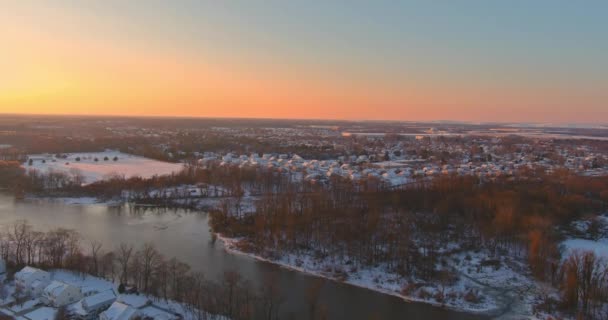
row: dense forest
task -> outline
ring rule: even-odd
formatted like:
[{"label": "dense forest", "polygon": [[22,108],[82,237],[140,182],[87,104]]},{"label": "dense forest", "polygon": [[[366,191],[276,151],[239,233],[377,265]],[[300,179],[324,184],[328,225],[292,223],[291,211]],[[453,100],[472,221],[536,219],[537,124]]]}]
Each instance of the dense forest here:
[{"label": "dense forest", "polygon": [[[318,257],[339,257],[350,270],[382,264],[388,266],[390,271],[403,276],[438,282],[450,271],[441,268],[441,257],[452,242],[460,245],[455,250],[488,250],[491,256],[509,255],[526,260],[532,274],[540,281],[548,282],[562,291],[561,301],[548,301],[544,306],[549,311],[560,310],[567,313],[594,316],[603,311],[599,307],[608,299],[608,265],[592,254],[583,253],[569,256],[562,262],[558,245],[561,240],[561,229],[587,214],[605,212],[608,208],[608,179],[584,177],[573,175],[566,171],[548,173],[541,171],[530,171],[517,175],[523,178],[504,177],[486,181],[474,176],[454,176],[421,181],[398,190],[382,190],[366,191],[344,181],[336,180],[319,192],[293,192],[267,193],[256,203],[256,210],[250,213],[236,214],[227,208],[220,208],[212,212],[212,226],[215,231],[241,240],[239,244],[241,250],[268,256],[280,256],[286,253],[312,253]],[[348,277],[348,269],[344,269],[344,277]]]}]

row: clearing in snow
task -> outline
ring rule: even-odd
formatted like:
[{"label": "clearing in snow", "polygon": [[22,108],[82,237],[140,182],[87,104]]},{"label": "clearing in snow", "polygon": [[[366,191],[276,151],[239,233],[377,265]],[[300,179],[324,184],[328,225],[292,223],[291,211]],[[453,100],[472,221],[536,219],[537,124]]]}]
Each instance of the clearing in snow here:
[{"label": "clearing in snow", "polygon": [[28,161],[22,165],[28,170],[37,170],[42,173],[47,173],[52,171],[65,173],[69,175],[80,174],[84,177],[84,183],[87,184],[102,180],[112,175],[120,175],[128,178],[138,176],[144,178],[149,178],[155,175],[167,175],[179,171],[183,168],[183,164],[177,163],[170,163],[114,151],[109,150],[104,152],[90,153],[70,153],[58,155],[46,154],[28,155]]}]

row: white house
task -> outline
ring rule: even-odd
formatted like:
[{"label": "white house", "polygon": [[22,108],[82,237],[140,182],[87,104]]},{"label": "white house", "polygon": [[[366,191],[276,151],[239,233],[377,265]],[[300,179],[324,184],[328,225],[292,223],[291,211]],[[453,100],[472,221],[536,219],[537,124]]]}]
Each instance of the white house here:
[{"label": "white house", "polygon": [[77,304],[73,308],[74,313],[79,319],[83,320],[87,320],[96,319],[99,314],[104,310],[111,306],[116,300],[116,296],[113,290],[108,290],[89,296],[83,299]]},{"label": "white house", "polygon": [[139,315],[139,311],[135,308],[120,302],[114,302],[108,309],[100,314],[99,319],[102,320],[129,320],[133,319]]},{"label": "white house", "polygon": [[57,308],[60,307],[77,302],[83,298],[83,296],[80,289],[72,285],[59,281],[52,281],[49,285],[45,287],[41,297],[41,301],[46,304]]},{"label": "white house", "polygon": [[18,291],[24,294],[36,295],[41,293],[44,288],[50,281],[50,275],[48,272],[32,267],[26,266],[20,271],[15,274],[15,283],[17,291]]}]

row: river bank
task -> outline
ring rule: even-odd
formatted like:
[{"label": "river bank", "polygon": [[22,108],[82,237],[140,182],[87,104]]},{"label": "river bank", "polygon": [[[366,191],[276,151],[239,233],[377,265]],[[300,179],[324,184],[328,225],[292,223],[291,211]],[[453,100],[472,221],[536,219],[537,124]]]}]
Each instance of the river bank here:
[{"label": "river bank", "polygon": [[[374,268],[359,268],[355,270],[343,261],[315,259],[312,254],[306,255],[289,255],[278,258],[243,251],[238,248],[238,239],[232,239],[218,235],[228,253],[235,256],[241,256],[281,267],[281,268],[330,280],[398,298],[409,303],[419,303],[454,311],[486,316],[494,316],[510,314],[514,299],[506,299],[510,292],[530,291],[521,289],[525,284],[534,282],[527,276],[522,274],[523,267],[513,265],[515,261],[503,261],[502,267],[497,270],[491,267],[477,267],[488,258],[483,252],[462,252],[448,256],[452,270],[458,270],[460,277],[455,283],[445,284],[429,283],[416,278],[406,282],[399,275],[392,273],[384,266],[378,266]],[[52,202],[58,205],[65,205],[79,207],[122,205],[129,203],[124,199],[120,201],[105,201],[93,198],[33,198],[27,200],[37,203]],[[532,316],[533,299],[529,293],[517,307],[517,315]],[[171,231],[171,221],[154,222],[154,231],[164,230]],[[206,199],[205,204],[213,206],[220,199]],[[508,288],[502,291],[491,289],[497,287]]]},{"label": "river bank", "polygon": [[[220,241],[213,244],[213,235],[209,230],[208,215],[201,210],[169,209],[161,207],[141,207],[128,203],[116,206],[111,206],[97,200],[89,204],[81,204],[76,200],[58,199],[46,200],[42,199],[14,200],[13,196],[6,194],[0,194],[0,228],[7,227],[20,220],[28,220],[35,229],[45,231],[60,228],[77,230],[83,237],[84,242],[95,240],[103,243],[103,250],[116,249],[122,242],[138,247],[145,243],[151,243],[164,255],[174,257],[189,264],[194,271],[203,273],[208,280],[220,281],[226,271],[237,271],[248,281],[257,286],[264,284],[270,278],[275,280],[283,298],[280,313],[281,318],[300,320],[309,319],[306,292],[315,279],[307,274],[283,268],[275,264],[263,262],[238,254],[227,252]],[[448,309],[420,303],[409,303],[397,297],[333,281],[325,281],[319,293],[319,303],[325,307],[329,319],[369,320],[370,318],[381,319],[433,319],[478,320],[489,318],[481,315],[452,311]]]},{"label": "river bank", "polygon": [[219,240],[223,242],[226,250],[231,253],[248,257],[255,260],[277,265],[283,268],[366,289],[396,297],[411,303],[422,303],[459,312],[463,312],[501,319],[536,318],[533,311],[533,307],[536,303],[536,282],[528,277],[517,272],[512,268],[505,266],[497,270],[489,268],[472,268],[480,263],[484,258],[482,253],[461,253],[452,258],[462,261],[460,265],[452,267],[461,268],[459,280],[449,285],[423,283],[412,278],[408,281],[400,280],[400,276],[390,272],[383,267],[352,269],[347,272],[348,266],[337,261],[325,259],[316,259],[308,255],[303,254],[297,255],[289,254],[276,258],[267,257],[254,253],[244,251],[239,248],[239,239],[230,238],[216,233]]}]

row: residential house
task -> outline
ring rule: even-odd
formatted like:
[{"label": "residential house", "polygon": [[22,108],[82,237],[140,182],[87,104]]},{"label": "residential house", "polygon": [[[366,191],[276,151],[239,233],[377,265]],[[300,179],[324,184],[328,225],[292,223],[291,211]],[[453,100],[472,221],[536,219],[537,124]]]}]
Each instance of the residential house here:
[{"label": "residential house", "polygon": [[96,319],[101,312],[109,308],[116,300],[116,296],[113,290],[108,290],[83,298],[79,303],[74,305],[73,309],[73,313],[78,319],[83,320],[89,320]]},{"label": "residential house", "polygon": [[48,272],[32,267],[26,266],[20,271],[15,274],[15,284],[17,292],[28,295],[35,296],[41,294],[43,289],[50,283],[50,275]]},{"label": "residential house", "polygon": [[59,281],[52,281],[49,285],[45,287],[41,297],[41,301],[49,306],[52,306],[57,308],[60,307],[77,302],[83,298],[83,296],[80,289],[72,285]]},{"label": "residential house", "polygon": [[114,302],[109,308],[100,314],[99,319],[102,320],[130,320],[135,318],[139,315],[139,311],[135,308],[126,304],[119,302]]}]

